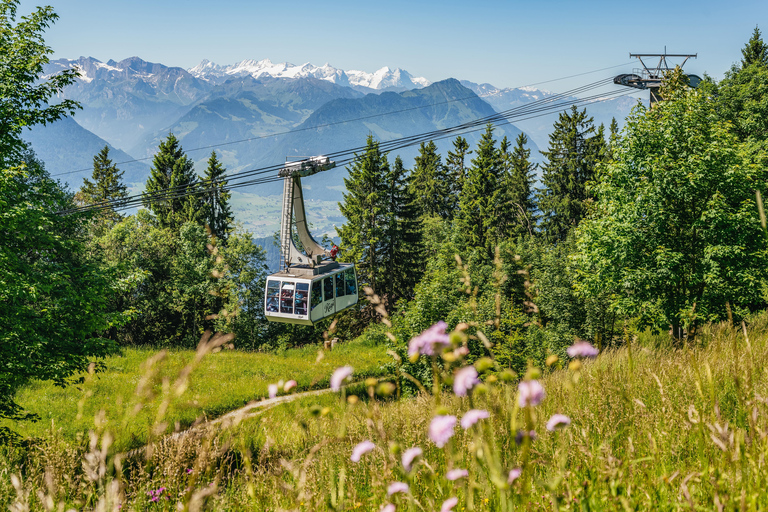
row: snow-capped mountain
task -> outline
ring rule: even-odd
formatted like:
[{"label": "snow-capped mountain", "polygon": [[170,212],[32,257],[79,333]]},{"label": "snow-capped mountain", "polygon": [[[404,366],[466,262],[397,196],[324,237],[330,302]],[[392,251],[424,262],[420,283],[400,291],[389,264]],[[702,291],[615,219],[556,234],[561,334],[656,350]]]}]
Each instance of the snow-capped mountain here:
[{"label": "snow-capped mountain", "polygon": [[257,60],[245,60],[232,65],[222,66],[204,59],[199,65],[186,70],[192,75],[200,79],[217,84],[235,77],[250,76],[257,79],[265,77],[282,78],[314,78],[328,81],[342,86],[366,88],[375,90],[410,89],[421,88],[430,85],[430,81],[422,77],[415,77],[406,71],[399,68],[392,69],[384,67],[372,73],[358,70],[351,70],[345,71],[326,64],[318,67],[308,63],[297,65],[289,63],[272,63],[270,59]]}]

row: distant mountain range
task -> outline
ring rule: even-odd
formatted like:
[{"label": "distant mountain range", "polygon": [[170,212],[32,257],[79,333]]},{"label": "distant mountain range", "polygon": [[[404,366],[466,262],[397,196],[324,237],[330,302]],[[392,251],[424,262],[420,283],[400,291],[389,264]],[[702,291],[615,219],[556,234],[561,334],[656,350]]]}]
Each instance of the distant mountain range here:
[{"label": "distant mountain range", "polygon": [[363,92],[388,91],[400,91],[429,86],[431,82],[423,77],[414,77],[406,71],[399,68],[393,70],[388,67],[384,67],[372,73],[356,70],[345,71],[326,64],[320,67],[307,63],[298,66],[288,63],[273,64],[268,58],[260,61],[250,60],[245,60],[232,65],[221,66],[204,59],[199,65],[189,69],[189,73],[196,77],[216,84],[224,82],[232,78],[237,78],[248,76],[258,79],[266,77],[275,78],[313,78],[327,81],[342,86],[351,87]]},{"label": "distant mountain range", "polygon": [[[369,133],[382,142],[455,125],[550,97],[553,93],[533,88],[501,89],[491,85],[450,79],[434,83],[401,69],[384,67],[372,73],[308,64],[273,63],[267,59],[242,61],[231,65],[219,65],[205,60],[190,70],[147,62],[137,57],[103,63],[91,57],[55,60],[44,68],[47,75],[72,67],[80,68],[80,78],[60,95],[78,101],[83,107],[74,117],[45,127],[36,127],[25,135],[52,174],[58,174],[75,189],[90,172],[70,172],[91,167],[93,156],[107,143],[113,148],[112,157],[125,170],[128,183],[144,183],[158,142],[173,131],[200,171],[214,148],[230,173],[283,162],[288,157],[329,153],[362,146]],[[513,139],[523,129],[529,136],[532,158],[540,159],[539,147],[546,147],[555,114],[496,127],[496,136]],[[318,177],[308,183],[307,199],[340,200],[346,170],[339,168],[324,174],[321,187]],[[609,123],[614,116],[621,124],[636,100],[620,98],[587,106],[597,123]],[[244,190],[255,197],[279,193],[279,185]],[[412,166],[417,146],[399,151],[407,167]],[[436,141],[444,157],[450,149],[452,138]],[[473,147],[479,137],[480,131],[465,135]]]}]

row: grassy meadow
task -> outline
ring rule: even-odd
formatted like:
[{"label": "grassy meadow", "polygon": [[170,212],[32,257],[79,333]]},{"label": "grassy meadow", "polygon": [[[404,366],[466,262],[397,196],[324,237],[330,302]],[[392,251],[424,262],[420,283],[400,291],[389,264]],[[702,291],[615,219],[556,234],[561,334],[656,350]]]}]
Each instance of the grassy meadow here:
[{"label": "grassy meadow", "polygon": [[[695,341],[672,348],[665,335],[642,334],[622,349],[605,351],[593,360],[554,361],[548,369],[530,369],[524,381],[537,380],[547,393],[539,405],[519,405],[519,380],[487,367],[489,362],[476,364],[484,381],[462,398],[449,391],[454,371],[463,365],[445,358],[446,371],[434,374],[445,384],[438,393],[393,399],[393,389],[374,380],[363,385],[274,406],[258,414],[178,437],[157,437],[148,451],[124,454],[122,425],[101,419],[94,406],[109,409],[114,398],[102,396],[81,413],[80,426],[90,422],[92,432],[83,439],[73,439],[66,419],[77,404],[51,394],[52,389],[39,383],[26,389],[23,403],[50,403],[50,414],[58,417],[32,446],[3,448],[0,454],[0,504],[13,510],[74,509],[97,510],[377,510],[640,510],[764,510],[768,505],[768,467],[768,314],[754,318],[746,331],[721,324],[705,327]],[[308,349],[268,359],[227,351],[205,355],[176,405],[166,413],[167,418],[182,417],[190,401],[221,394],[234,407],[265,392],[267,381],[296,377],[302,388],[323,385],[334,365],[351,364],[360,373],[376,375],[375,367],[389,356],[351,343],[315,363],[316,353]],[[134,351],[108,362],[109,371],[85,386],[95,391],[108,374],[122,380],[111,391],[136,387],[126,369],[140,367],[147,352]],[[444,446],[437,446],[430,424],[436,416],[456,418]],[[571,425],[551,432],[544,426],[554,413],[568,416]],[[470,408],[489,413],[466,428],[459,424]],[[182,367],[182,353],[167,355],[165,376]],[[354,448],[366,440],[373,444],[355,463],[350,458]],[[423,452],[406,464],[401,455],[412,446]],[[145,421],[157,416],[157,402],[147,401]],[[230,391],[250,380],[252,396]],[[235,377],[250,367],[250,377]],[[167,393],[176,385],[166,380]]]},{"label": "grassy meadow", "polygon": [[[326,388],[332,371],[339,366],[354,365],[356,379],[386,374],[385,365],[391,360],[383,346],[366,346],[354,342],[336,345],[332,351],[319,351],[317,346],[290,349],[278,354],[223,350],[205,355],[193,368],[183,393],[171,392],[167,389],[176,381],[184,368],[195,362],[195,350],[168,350],[125,348],[121,354],[105,358],[105,371],[85,376],[84,383],[61,388],[48,381],[35,381],[23,388],[17,395],[18,402],[41,417],[37,422],[1,423],[12,428],[25,437],[43,437],[54,430],[64,438],[73,441],[87,433],[99,411],[104,411],[105,428],[111,430],[115,438],[115,450],[125,450],[145,445],[152,435],[185,428],[197,421],[214,418],[248,403],[268,396],[268,385],[293,379],[297,382],[296,391]],[[160,420],[157,409],[166,401],[167,405]],[[163,429],[155,429],[155,423],[167,424]]]}]

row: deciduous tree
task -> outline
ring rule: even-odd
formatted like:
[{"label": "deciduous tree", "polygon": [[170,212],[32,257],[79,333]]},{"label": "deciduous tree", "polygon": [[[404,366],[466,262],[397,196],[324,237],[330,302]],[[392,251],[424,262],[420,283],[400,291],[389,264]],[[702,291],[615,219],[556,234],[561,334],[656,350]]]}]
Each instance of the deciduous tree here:
[{"label": "deciduous tree", "polygon": [[714,103],[708,95],[693,90],[674,100],[660,103],[648,110],[640,106],[629,116],[623,138],[616,147],[616,160],[601,168],[593,191],[597,199],[594,215],[579,227],[578,259],[580,267],[579,289],[584,297],[597,297],[609,292],[611,307],[621,315],[639,316],[645,324],[661,328],[671,327],[675,336],[680,337],[685,326],[690,334],[699,322],[724,318],[728,304],[743,312],[761,303],[760,284],[767,275],[766,236],[760,228],[754,191],[765,187],[766,173],[725,122],[718,119]]}]

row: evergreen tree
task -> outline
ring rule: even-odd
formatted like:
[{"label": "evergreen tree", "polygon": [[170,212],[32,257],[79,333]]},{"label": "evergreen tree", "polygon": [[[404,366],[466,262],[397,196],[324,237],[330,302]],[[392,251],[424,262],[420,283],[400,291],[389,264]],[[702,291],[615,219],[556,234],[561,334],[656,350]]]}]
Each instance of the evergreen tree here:
[{"label": "evergreen tree", "polygon": [[419,154],[415,159],[415,164],[410,181],[417,208],[423,217],[439,217],[444,219],[450,216],[449,198],[450,194],[450,184],[441,161],[441,157],[437,152],[437,145],[431,140],[428,144],[420,143]]},{"label": "evergreen tree", "polygon": [[[87,204],[96,204],[119,200],[127,197],[127,187],[121,182],[124,172],[119,170],[109,157],[109,147],[105,146],[93,159],[93,165],[92,182],[85,178],[83,185],[75,199]],[[119,221],[123,217],[113,209],[118,203],[107,209],[102,211],[102,217],[114,223]]]},{"label": "evergreen tree", "polygon": [[450,185],[449,204],[452,213],[451,218],[455,215],[459,207],[459,198],[467,171],[465,162],[467,157],[473,152],[469,150],[469,145],[466,139],[458,135],[453,144],[454,150],[449,152],[445,164],[446,174]]},{"label": "evergreen tree", "polygon": [[499,203],[503,200],[502,187],[502,165],[493,135],[493,126],[488,124],[475,152],[476,156],[472,161],[465,178],[459,199],[460,211],[460,224],[466,240],[469,246],[477,248],[482,247],[488,249],[490,255],[498,242],[497,229],[498,220],[496,216],[499,209]]},{"label": "evergreen tree", "polygon": [[365,150],[356,156],[349,169],[349,177],[344,179],[346,191],[343,195],[343,202],[339,204],[340,210],[346,219],[345,225],[335,228],[341,240],[342,259],[356,263],[360,285],[369,286],[378,293],[385,277],[384,261],[386,256],[382,248],[383,239],[385,234],[387,217],[386,198],[387,191],[385,178],[389,172],[389,165],[385,154],[381,153],[378,142],[369,134]]},{"label": "evergreen tree", "polygon": [[527,136],[521,132],[516,139],[516,144],[509,158],[509,168],[506,188],[509,202],[512,207],[512,215],[515,220],[513,230],[509,233],[513,236],[526,235],[532,235],[535,228],[535,206],[532,189],[535,174],[536,164],[530,163],[530,156],[531,150],[526,148],[528,141]]},{"label": "evergreen tree", "polygon": [[143,204],[154,213],[161,227],[168,227],[177,232],[186,221],[202,222],[204,211],[200,194],[196,193],[199,185],[198,179],[193,168],[193,163],[184,153],[177,138],[171,132],[168,137],[160,143],[158,151],[153,160],[150,175],[146,184],[146,195],[150,196],[157,193],[165,195],[157,200],[146,196],[143,200]]},{"label": "evergreen tree", "polygon": [[201,186],[207,191],[202,195],[204,202],[203,219],[213,235],[222,240],[226,240],[234,218],[229,203],[231,193],[226,190],[227,181],[222,178],[227,171],[218,160],[216,152],[213,151],[208,161],[208,165]]},{"label": "evergreen tree", "polygon": [[420,213],[413,192],[413,188],[409,183],[408,171],[403,167],[402,159],[398,156],[386,177],[387,213],[385,240],[386,278],[383,292],[387,296],[389,305],[393,305],[397,299],[410,297],[416,284],[421,277],[424,266],[422,259],[422,239]]},{"label": "evergreen tree", "polygon": [[742,50],[742,70],[753,64],[758,64],[762,66],[768,66],[768,46],[763,42],[759,28],[756,26],[750,39]]},{"label": "evergreen tree", "polygon": [[615,117],[613,117],[609,129],[609,138],[607,152],[607,161],[613,161],[614,157],[615,150],[620,140],[619,129],[618,123]]},{"label": "evergreen tree", "polygon": [[542,153],[548,161],[543,165],[542,182],[543,188],[538,191],[537,200],[542,216],[541,228],[545,237],[554,242],[565,240],[570,229],[579,224],[586,213],[586,204],[589,198],[586,188],[586,183],[593,178],[596,166],[605,156],[606,145],[603,136],[596,133],[592,118],[587,116],[586,109],[580,112],[574,105],[571,110],[561,113],[550,136],[549,149]]}]

